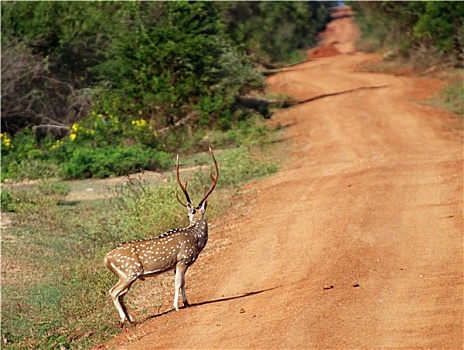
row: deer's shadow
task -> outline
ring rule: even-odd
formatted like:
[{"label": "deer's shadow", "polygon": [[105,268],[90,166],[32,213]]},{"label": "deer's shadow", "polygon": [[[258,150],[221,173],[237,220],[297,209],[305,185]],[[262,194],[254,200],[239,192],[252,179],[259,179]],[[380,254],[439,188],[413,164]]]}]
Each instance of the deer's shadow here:
[{"label": "deer's shadow", "polygon": [[[233,300],[245,298],[260,294],[266,292],[267,292],[278,288],[282,286],[278,286],[270,288],[249,292],[234,296],[220,298],[211,300],[207,300],[200,302],[190,304],[187,308],[197,307],[210,304],[219,303],[225,302]],[[173,308],[160,313],[155,315],[149,316],[140,323],[143,323],[149,320],[155,319],[170,313],[174,312],[176,310]]]}]

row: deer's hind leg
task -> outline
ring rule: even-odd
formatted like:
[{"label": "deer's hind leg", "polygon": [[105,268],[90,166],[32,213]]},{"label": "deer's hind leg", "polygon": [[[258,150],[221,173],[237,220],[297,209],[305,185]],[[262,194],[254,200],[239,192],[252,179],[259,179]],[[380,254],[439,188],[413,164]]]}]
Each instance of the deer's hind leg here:
[{"label": "deer's hind leg", "polygon": [[120,279],[116,284],[116,285],[111,288],[109,292],[120,317],[120,326],[122,327],[126,319],[131,323],[135,322],[134,321],[133,317],[129,314],[125,305],[123,301],[124,296],[130,289],[130,288],[135,281],[137,277],[130,279]]},{"label": "deer's hind leg", "polygon": [[188,307],[189,305],[188,301],[187,300],[185,289],[185,274],[187,270],[188,266],[187,266],[183,264],[179,264],[176,266],[175,275],[175,290],[174,303],[174,307],[176,311],[179,310],[178,305],[179,291],[182,295],[182,299],[184,307]]}]

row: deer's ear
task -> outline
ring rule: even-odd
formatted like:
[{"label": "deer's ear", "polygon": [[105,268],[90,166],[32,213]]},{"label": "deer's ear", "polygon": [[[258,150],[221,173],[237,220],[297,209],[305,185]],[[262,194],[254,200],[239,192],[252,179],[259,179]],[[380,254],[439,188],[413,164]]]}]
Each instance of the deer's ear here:
[{"label": "deer's ear", "polygon": [[191,214],[195,213],[195,209],[191,203],[187,203],[186,207],[188,208],[189,213],[193,213]]},{"label": "deer's ear", "polygon": [[207,200],[205,200],[203,204],[202,202],[201,209],[204,211],[206,211],[207,205]]}]

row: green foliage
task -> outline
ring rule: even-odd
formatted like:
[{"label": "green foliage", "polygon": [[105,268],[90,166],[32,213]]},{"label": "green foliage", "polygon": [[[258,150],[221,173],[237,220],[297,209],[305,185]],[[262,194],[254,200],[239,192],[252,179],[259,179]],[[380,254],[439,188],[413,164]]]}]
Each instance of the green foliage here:
[{"label": "green foliage", "polygon": [[329,2],[252,2],[248,3],[194,2],[136,2],[10,2],[2,3],[2,136],[2,179],[13,179],[105,177],[124,174],[141,169],[162,169],[165,165],[165,154],[174,151],[194,152],[208,148],[207,136],[217,130],[239,134],[238,128],[261,113],[269,117],[268,109],[249,109],[240,102],[240,96],[263,89],[264,79],[253,65],[253,61],[299,60],[303,49],[315,43],[316,34],[323,28],[328,19]]},{"label": "green foliage", "polygon": [[7,189],[2,189],[1,192],[0,202],[1,204],[1,209],[2,213],[9,212],[13,212],[14,210],[14,202],[15,202],[11,194],[11,192]]},{"label": "green foliage", "polygon": [[251,180],[260,178],[273,173],[277,172],[279,168],[277,164],[270,162],[264,158],[260,158],[253,156],[248,148],[244,147],[238,147],[240,148],[229,150],[224,153],[221,159],[221,181],[218,185],[236,188]]},{"label": "green foliage", "polygon": [[2,156],[2,180],[7,178],[15,181],[44,179],[55,178],[60,175],[60,170],[58,165],[52,162],[40,158],[34,158],[31,154],[28,159],[16,160],[13,156],[5,157]]},{"label": "green foliage", "polygon": [[439,51],[446,53],[452,53],[454,49],[464,48],[464,3],[457,1],[438,1],[436,2],[425,2],[425,6],[424,11],[415,24],[413,30],[415,39],[421,41],[426,42],[434,46]]},{"label": "green foliage", "polygon": [[138,2],[2,2],[2,93],[2,181],[7,178],[15,180],[60,177],[66,178],[101,177],[126,174],[141,169],[155,170],[165,168],[166,153],[177,151],[192,152],[208,149],[207,135],[217,130],[228,132],[237,144],[241,132],[236,129],[244,126],[249,131],[246,121],[262,114],[269,118],[268,108],[252,110],[240,103],[240,96],[263,89],[264,79],[252,65],[252,59],[270,61],[299,59],[299,51],[314,43],[317,32],[322,30],[328,18],[328,9],[333,3],[304,2],[263,2],[240,3],[202,2]]},{"label": "green foliage", "polygon": [[455,78],[450,79],[450,84],[445,87],[440,93],[435,95],[426,101],[429,103],[445,109],[449,110],[454,113],[462,119],[464,115],[464,86],[462,80],[462,71],[458,71]]},{"label": "green foliage", "polygon": [[296,51],[305,49],[316,44],[317,34],[324,29],[326,24],[330,20],[329,8],[335,5],[335,2],[280,2],[255,1],[251,2],[223,2],[221,8],[225,26],[225,30],[237,44],[242,46],[260,62],[289,62],[293,63]]},{"label": "green foliage", "polygon": [[255,145],[269,142],[272,137],[264,123],[256,119],[248,119],[245,113],[235,112],[234,116],[237,121],[229,127],[227,131],[220,131],[212,132],[208,135],[200,130],[189,138],[184,139],[181,147],[177,142],[178,138],[169,139],[160,137],[149,122],[142,118],[122,121],[107,110],[103,114],[92,111],[87,119],[72,125],[69,135],[61,140],[45,139],[39,145],[36,141],[35,137],[29,132],[18,134],[12,141],[5,135],[1,141],[9,147],[2,155],[2,176],[18,180],[60,177],[64,179],[97,178],[125,175],[143,170],[162,170],[171,165],[171,158],[166,151],[157,151],[169,142],[180,151],[189,153],[194,150],[207,148],[211,143],[220,147],[238,146],[242,144]]},{"label": "green foliage", "polygon": [[[2,109],[2,128],[8,132],[2,134],[2,181],[6,178],[18,180],[60,176],[66,178],[101,177],[124,174],[142,169],[162,169],[165,165],[165,152],[178,151],[179,144],[195,146],[183,148],[194,152],[198,147],[194,145],[205,133],[204,129],[229,130],[244,118],[250,118],[256,112],[245,109],[237,103],[236,98],[254,89],[262,89],[264,79],[253,67],[247,56],[240,52],[224,32],[218,3],[150,2],[70,4],[48,2],[42,3],[13,3],[6,4],[2,13],[2,41],[9,46],[19,41],[18,52],[24,47],[31,51],[21,65],[29,72],[35,71],[46,78],[38,85],[50,87],[46,91],[37,86],[32,76],[21,82],[21,91],[15,91],[16,81],[10,79],[11,93],[2,95],[2,106],[8,106],[8,111]],[[44,139],[29,129],[17,132],[25,124],[34,125],[35,123],[56,125],[61,133]],[[37,109],[30,115],[30,106],[49,106],[47,109]],[[94,102],[90,109],[85,103],[90,96]],[[27,108],[14,101],[26,101]],[[70,113],[75,109],[79,109],[78,116]]]},{"label": "green foliage", "polygon": [[40,147],[37,143],[33,134],[29,129],[25,129],[24,131],[16,134],[14,138],[10,138],[6,133],[2,134],[1,150],[2,156],[2,181],[7,178],[17,181],[28,180],[46,179],[59,176],[59,165],[48,157],[46,149],[50,141],[49,139],[44,142],[44,147]]},{"label": "green foliage", "polygon": [[93,77],[86,69],[94,65],[106,56],[104,51],[110,40],[111,34],[117,24],[109,14],[120,6],[115,2],[59,2],[46,1],[42,2],[2,2],[2,45],[16,41],[24,41],[34,52],[42,57],[54,58],[48,69],[52,71],[56,77],[63,78],[68,76],[70,82],[82,85],[93,82]]},{"label": "green foliage", "polygon": [[154,169],[165,168],[167,164],[167,155],[162,152],[157,152],[151,149],[144,149],[137,145],[131,146],[104,147],[95,149],[91,148],[76,148],[69,158],[62,166],[62,175],[65,179],[86,178],[92,177],[103,178],[113,176],[125,175],[146,169]]},{"label": "green foliage", "polygon": [[176,185],[174,182],[167,184],[161,184],[154,186],[149,186],[147,182],[140,176],[135,178],[130,178],[124,185],[116,187],[113,191],[114,196],[113,200],[115,205],[109,224],[113,229],[114,234],[122,240],[139,239],[156,236],[168,230],[173,227],[180,227],[185,224],[185,216],[176,215],[181,208],[175,197]]},{"label": "green foliage", "polygon": [[170,126],[192,111],[198,111],[200,125],[212,125],[217,122],[219,114],[232,119],[231,112],[236,96],[261,87],[263,81],[244,56],[237,51],[220,31],[219,18],[216,4],[199,2],[194,4],[183,2],[169,2],[163,3],[150,2],[146,3],[133,3],[121,16],[130,19],[126,27],[122,28],[117,39],[110,46],[110,58],[92,69],[106,82],[106,89],[97,103],[97,108],[103,108],[108,98],[113,99],[119,96],[124,96],[117,107],[125,119],[135,115],[142,115],[158,127]]},{"label": "green foliage", "polygon": [[133,120],[132,123],[121,123],[118,118],[110,114],[105,116],[93,112],[86,120],[72,125],[69,136],[57,141],[50,138],[45,139],[41,143],[37,143],[33,134],[27,130],[23,133],[18,133],[14,139],[10,139],[6,133],[2,138],[2,177],[17,180],[59,177],[66,179],[96,177],[102,178],[112,176],[124,175],[142,170],[154,170],[163,169],[169,165],[167,153],[155,150],[160,141],[152,128],[144,119]]},{"label": "green foliage", "polygon": [[24,184],[7,187],[2,189],[1,199],[2,211],[5,212],[14,212],[19,213],[17,217],[27,221],[35,220],[36,217],[48,212],[50,206],[54,207],[69,193],[70,189],[68,185],[63,183],[47,181],[41,181],[36,184]]},{"label": "green foliage", "polygon": [[[361,28],[362,38],[359,44],[361,48],[369,47],[371,51],[384,49],[391,50],[401,57],[413,60],[420,60],[419,64],[427,66],[435,65],[439,59],[443,63],[450,62],[455,63],[461,61],[464,48],[464,3],[456,1],[414,2],[398,2],[382,1],[380,2],[354,2],[350,4],[355,11],[357,21]],[[428,52],[427,56],[423,54],[425,48]],[[435,61],[433,57],[439,57]]]}]

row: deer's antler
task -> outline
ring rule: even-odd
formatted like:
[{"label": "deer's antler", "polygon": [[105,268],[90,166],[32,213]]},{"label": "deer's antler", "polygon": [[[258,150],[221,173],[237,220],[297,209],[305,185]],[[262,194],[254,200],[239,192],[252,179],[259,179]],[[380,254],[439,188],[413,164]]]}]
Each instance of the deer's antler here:
[{"label": "deer's antler", "polygon": [[210,176],[213,182],[213,183],[210,189],[203,197],[199,203],[197,207],[197,209],[201,207],[203,203],[207,200],[208,196],[212,193],[217,183],[218,178],[219,174],[218,165],[211,148],[209,148],[210,153],[212,157],[215,167],[216,172],[216,176],[214,177],[210,171]]},{"label": "deer's antler", "polygon": [[[185,185],[182,185],[182,184],[179,177],[179,157],[177,154],[176,167],[176,179],[178,184],[182,190],[186,198],[187,202],[187,203],[192,204],[189,196],[187,190],[188,180],[186,180]],[[180,200],[177,191],[176,193],[176,197],[180,204],[186,207],[187,207],[187,204],[185,204]]]}]

